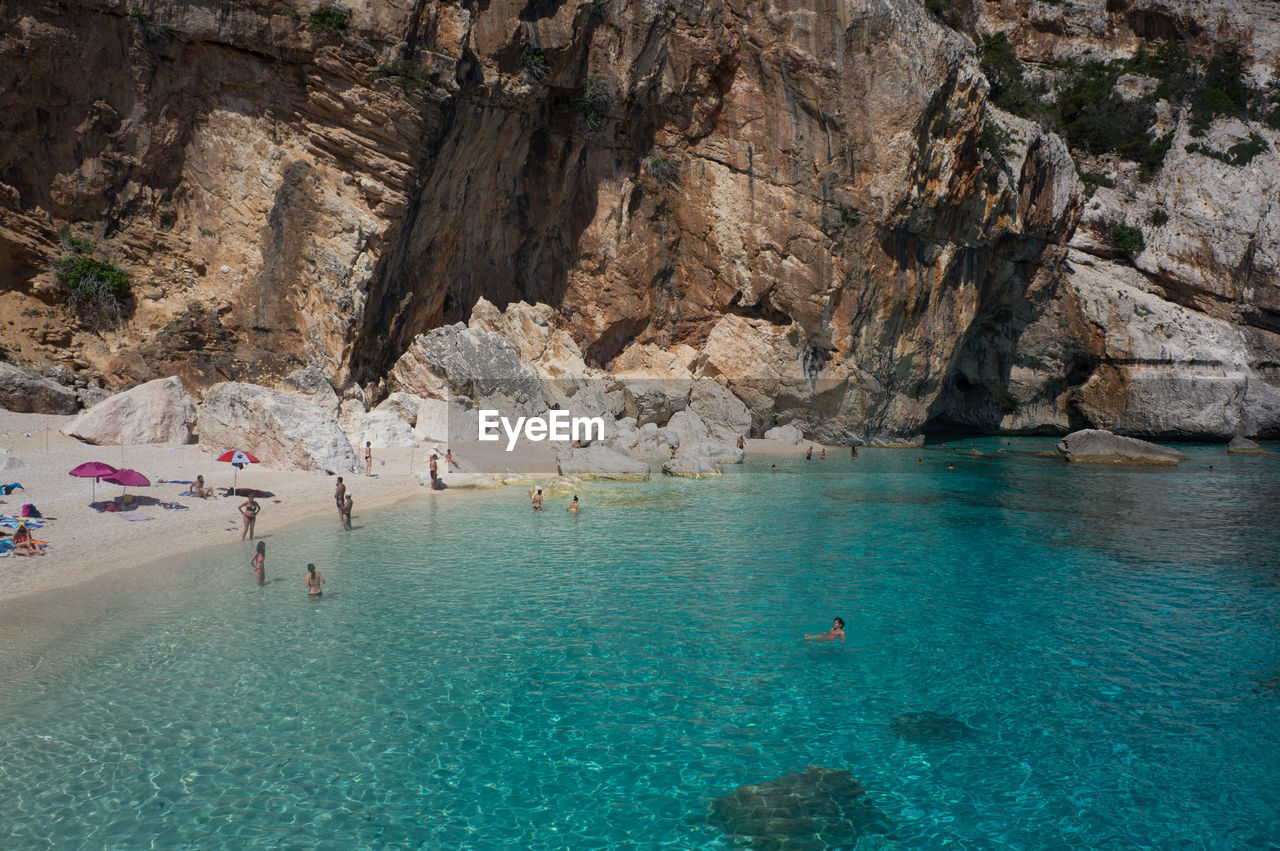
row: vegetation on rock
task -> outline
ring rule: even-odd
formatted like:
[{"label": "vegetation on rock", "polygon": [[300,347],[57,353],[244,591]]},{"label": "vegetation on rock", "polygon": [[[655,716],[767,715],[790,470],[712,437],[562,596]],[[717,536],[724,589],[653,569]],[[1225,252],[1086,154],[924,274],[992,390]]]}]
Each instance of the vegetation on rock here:
[{"label": "vegetation on rock", "polygon": [[1121,253],[1131,255],[1140,253],[1146,248],[1143,232],[1139,227],[1122,224],[1118,224],[1111,229],[1111,243],[1114,250]]},{"label": "vegetation on rock", "polygon": [[527,47],[522,49],[520,56],[520,63],[524,70],[532,77],[540,80],[549,73],[550,67],[543,53]]},{"label": "vegetation on rock", "polygon": [[589,130],[598,130],[603,124],[611,103],[611,90],[608,80],[602,76],[589,76],[583,89],[583,93],[578,103],[578,108],[583,117],[583,122]]},{"label": "vegetation on rock", "polygon": [[646,163],[647,170],[659,185],[666,187],[672,186],[678,182],[681,168],[680,161],[676,158],[659,155],[655,155],[649,158]]},{"label": "vegetation on rock", "polygon": [[318,33],[339,32],[345,31],[349,25],[349,17],[347,12],[338,6],[330,5],[322,5],[309,16],[308,30]]},{"label": "vegetation on rock", "polygon": [[130,280],[127,272],[112,263],[91,257],[96,248],[95,242],[75,237],[65,225],[59,232],[64,253],[54,264],[54,276],[68,288],[67,305],[71,311],[93,321],[109,324],[116,324],[122,317],[131,294]]}]

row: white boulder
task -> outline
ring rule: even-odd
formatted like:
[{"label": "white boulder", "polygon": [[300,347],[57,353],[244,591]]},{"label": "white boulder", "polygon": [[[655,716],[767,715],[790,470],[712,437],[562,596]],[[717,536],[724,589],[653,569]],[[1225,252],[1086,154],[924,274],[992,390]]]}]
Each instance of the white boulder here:
[{"label": "white boulder", "polygon": [[104,445],[171,443],[185,444],[194,442],[194,430],[197,418],[195,400],[184,388],[180,378],[173,376],[151,381],[110,397],[82,413],[63,428],[65,434],[91,444]]},{"label": "white boulder", "polygon": [[723,472],[721,465],[716,461],[706,457],[682,454],[671,460],[664,462],[661,469],[664,474],[677,477],[696,478],[708,478],[721,476]]},{"label": "white boulder", "polygon": [[557,471],[563,476],[573,476],[583,479],[597,479],[627,481],[644,481],[650,477],[650,467],[645,463],[615,451],[603,445],[599,444],[583,448],[562,448],[557,455]]},{"label": "white boulder", "polygon": [[198,409],[197,422],[202,444],[215,451],[238,448],[252,452],[264,463],[278,469],[311,470],[332,473],[356,472],[355,453],[333,414],[291,394],[246,383],[224,382],[213,386]]},{"label": "white boulder", "polygon": [[799,445],[803,443],[804,437],[800,429],[792,425],[780,425],[772,428],[765,432],[765,439],[775,441],[791,445]]}]

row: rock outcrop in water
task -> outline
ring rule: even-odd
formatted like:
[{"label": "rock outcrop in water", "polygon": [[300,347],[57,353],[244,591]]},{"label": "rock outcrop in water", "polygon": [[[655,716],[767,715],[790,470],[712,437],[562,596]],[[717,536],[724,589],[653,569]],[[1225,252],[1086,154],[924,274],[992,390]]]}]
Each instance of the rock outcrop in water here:
[{"label": "rock outcrop in water", "polygon": [[1133,464],[1163,466],[1176,466],[1181,460],[1187,460],[1187,456],[1175,450],[1142,440],[1116,435],[1104,430],[1089,429],[1068,434],[1058,445],[1058,452],[1070,462],[1094,464]]},{"label": "rock outcrop in water", "polygon": [[740,787],[731,794],[712,801],[709,821],[735,841],[748,842],[759,848],[817,849],[856,847],[863,837],[890,834],[890,822],[870,801],[862,784],[846,770],[810,766],[802,772],[759,784]]},{"label": "rock outcrop in water", "polygon": [[[136,9],[100,0],[13,1],[0,8],[0,145],[13,154],[0,169],[0,340],[15,359],[124,387],[176,373],[198,394],[224,379],[282,386],[301,369],[317,371],[341,398],[370,407],[397,386],[430,398],[388,371],[430,331],[471,319],[457,356],[486,362],[482,334],[529,340],[515,355],[544,381],[558,371],[572,389],[547,393],[559,407],[595,406],[573,382],[634,363],[668,364],[732,393],[742,404],[702,418],[756,434],[792,422],[813,439],[906,438],[940,427],[1061,433],[1090,425],[1158,439],[1280,434],[1280,214],[1273,205],[1280,135],[1254,114],[1223,114],[1200,129],[1188,104],[1162,97],[1150,77],[1129,73],[1116,88],[1131,99],[1152,96],[1150,135],[1170,139],[1162,167],[1143,175],[1128,153],[1099,153],[995,107],[971,42],[1002,31],[1029,75],[1086,55],[1122,59],[1176,40],[1207,61],[1235,49],[1261,98],[1277,63],[1280,14],[1267,2],[949,3],[941,22],[915,0],[564,2],[363,3],[311,25],[315,6],[292,0],[252,0],[224,10],[159,1]],[[133,277],[125,322],[103,328],[69,308],[52,264],[82,256],[116,264]],[[1113,243],[1116,226],[1142,226],[1144,247],[1120,252]],[[438,349],[435,378],[455,383],[461,374]]]}]

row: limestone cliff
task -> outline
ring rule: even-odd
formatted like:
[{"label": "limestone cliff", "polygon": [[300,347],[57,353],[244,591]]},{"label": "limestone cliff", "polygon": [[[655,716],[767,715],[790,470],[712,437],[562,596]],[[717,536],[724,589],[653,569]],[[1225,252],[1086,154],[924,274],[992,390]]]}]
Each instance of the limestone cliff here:
[{"label": "limestone cliff", "polygon": [[[1260,193],[1272,152],[1224,182],[1216,161],[1176,147],[1155,184],[1139,184],[1117,160],[1115,186],[1089,200],[1060,135],[991,107],[972,38],[1006,30],[1028,66],[1089,48],[1119,57],[1174,34],[1210,51],[1231,40],[1246,45],[1259,86],[1275,63],[1273,12],[1233,3],[1216,24],[1194,3],[958,3],[944,22],[913,0],[530,0],[365,2],[324,6],[292,0],[227,3],[3,0],[0,20],[0,334],[14,359],[65,367],[121,387],[176,371],[195,390],[226,379],[279,384],[295,367],[317,367],[340,392],[379,396],[383,376],[421,331],[467,317],[478,300],[547,302],[592,366],[604,367],[635,350],[688,351],[694,377],[717,377],[750,403],[754,428],[794,421],[815,437],[915,433],[931,426],[1061,430],[1086,423],[1145,433],[1267,433],[1280,428],[1270,404],[1276,384],[1276,213],[1229,200]],[[135,292],[125,323],[105,326],[70,312],[50,265],[83,246],[131,273]],[[1186,364],[1207,368],[1213,383],[1188,381],[1231,415],[1182,427],[1165,391],[1140,394],[1135,369]],[[1169,229],[1130,265],[1098,241],[1153,190],[1170,209]],[[1168,331],[1202,329],[1166,353],[1117,306],[1153,297]],[[1123,346],[1104,329],[1120,322],[1133,328]],[[1213,188],[1222,194],[1200,209],[1190,202]],[[1207,160],[1188,170],[1176,158]]]}]

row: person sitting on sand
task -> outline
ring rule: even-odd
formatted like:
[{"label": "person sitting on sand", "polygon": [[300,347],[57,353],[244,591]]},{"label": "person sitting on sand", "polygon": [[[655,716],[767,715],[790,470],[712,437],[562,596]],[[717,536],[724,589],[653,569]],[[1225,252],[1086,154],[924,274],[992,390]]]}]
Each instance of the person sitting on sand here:
[{"label": "person sitting on sand", "polygon": [[543,510],[544,506],[544,501],[541,489],[537,489],[536,492],[531,499],[532,507],[535,511]]},{"label": "person sitting on sand", "polygon": [[36,555],[43,556],[45,553],[32,538],[28,529],[25,523],[19,523],[18,527],[12,537],[12,542],[15,555],[31,556]]},{"label": "person sitting on sand", "polygon": [[265,542],[260,541],[257,545],[256,550],[250,562],[257,584],[261,587],[265,582]]},{"label": "person sitting on sand", "polygon": [[191,486],[190,491],[192,496],[200,498],[209,498],[215,495],[213,489],[206,486],[203,475],[198,475],[195,483]]},{"label": "person sitting on sand", "polygon": [[322,596],[323,592],[322,585],[326,583],[323,575],[317,572],[314,564],[307,564],[307,572],[304,577],[309,596],[316,597]]},{"label": "person sitting on sand", "polygon": [[844,629],[845,623],[843,619],[835,616],[832,629],[824,633],[809,635],[805,635],[806,644],[834,641],[838,638],[842,644],[845,642],[845,634]]},{"label": "person sitting on sand", "polygon": [[261,507],[252,494],[250,494],[244,503],[239,506],[239,510],[243,516],[243,522],[244,528],[242,532],[242,542],[247,535],[250,540],[253,540],[256,519]]},{"label": "person sitting on sand", "polygon": [[578,514],[580,510],[580,506],[578,496],[574,495],[567,509],[570,513]]},{"label": "person sitting on sand", "polygon": [[341,518],[344,529],[348,531],[352,530],[351,521],[351,517],[353,502],[351,494],[348,492],[345,496],[341,509]]}]

